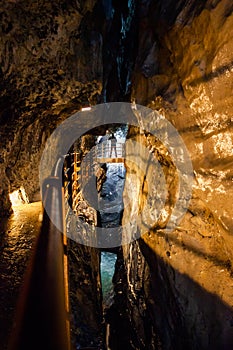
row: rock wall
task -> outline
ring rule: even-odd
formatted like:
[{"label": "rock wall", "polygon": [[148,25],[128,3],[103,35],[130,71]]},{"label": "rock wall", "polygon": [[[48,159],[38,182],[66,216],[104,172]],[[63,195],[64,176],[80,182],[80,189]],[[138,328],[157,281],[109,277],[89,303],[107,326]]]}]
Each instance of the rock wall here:
[{"label": "rock wall", "polygon": [[0,161],[1,187],[0,214],[6,215],[10,213],[10,202],[7,194],[23,185],[31,201],[39,188],[38,177],[38,166],[46,140],[59,123],[88,104],[94,105],[101,102],[128,100],[131,86],[131,74],[134,64],[136,36],[137,30],[135,19],[135,1],[123,1],[89,0],[83,1],[69,0],[49,1],[41,0],[34,2],[27,0],[11,0],[0,4],[0,17],[1,21],[0,32],[0,107],[1,147]]},{"label": "rock wall", "polygon": [[6,1],[0,5],[1,24],[0,29],[0,81],[0,106],[1,148],[0,162],[1,188],[0,212],[4,215],[9,214],[10,208],[8,193],[23,185],[30,199],[39,188],[38,170],[41,154],[47,138],[60,122],[80,109],[82,105],[89,103],[96,104],[101,92],[103,71],[102,60],[102,39],[99,24],[92,19],[98,17],[99,6],[97,1],[42,1],[34,2],[28,0]]},{"label": "rock wall", "polygon": [[[68,214],[67,225],[68,245],[67,243],[68,259],[69,285],[70,317],[71,341],[73,348],[97,347],[104,347],[104,334],[102,313],[102,295],[100,271],[100,250],[81,244],[80,244],[87,233],[90,237],[94,232],[86,232],[84,227]],[[88,202],[89,198],[85,195],[85,191],[78,190],[76,194],[78,196],[78,200],[72,203],[72,207],[75,211],[77,216],[82,222],[86,222],[90,225],[89,230],[97,224],[97,215],[96,210],[92,207],[94,194],[92,192],[92,201]],[[78,140],[74,144],[70,151],[80,152],[77,161],[81,160],[90,150],[95,144],[96,136],[88,134],[83,136]],[[68,181],[73,176],[70,173]],[[98,200],[95,197],[95,202]],[[89,182],[88,186],[91,186]]]},{"label": "rock wall", "polygon": [[[123,305],[130,311],[128,320],[138,331],[134,345],[132,341],[136,334],[130,332],[127,342],[133,347],[176,349],[229,349],[232,345],[232,227],[232,98],[232,38],[233,6],[231,0],[153,0],[137,1],[49,1],[11,0],[0,5],[1,30],[0,43],[0,124],[1,128],[0,149],[0,213],[5,215],[10,213],[9,193],[23,185],[30,199],[38,189],[38,166],[45,141],[57,125],[87,103],[95,104],[102,101],[127,101],[131,98],[139,104],[148,106],[162,114],[176,127],[187,146],[193,163],[195,179],[191,204],[180,226],[169,235],[164,234],[162,223],[142,237],[140,241],[123,248],[124,290],[121,296],[126,297]],[[131,207],[145,202],[147,185],[140,174],[134,184],[138,190],[138,197],[132,197],[126,188],[125,196],[131,198],[130,204],[124,212],[123,223],[131,217]],[[173,170],[171,162],[161,149],[159,153],[171,194]],[[135,137],[155,154],[157,147],[154,139],[145,134],[138,137],[137,132]],[[128,180],[135,168],[128,164]],[[92,255],[93,263],[97,263],[99,257]],[[132,127],[129,131],[129,137],[133,136]],[[153,183],[153,177],[147,179]]]},{"label": "rock wall", "polygon": [[220,1],[178,2],[166,1],[162,3],[150,1],[146,2],[148,7],[141,12],[141,17],[139,33],[139,47],[133,80],[132,96],[138,104],[146,105],[163,113],[181,134],[191,155],[196,177],[198,194],[216,214],[226,227],[226,229],[232,230],[232,204],[229,200],[232,193],[232,115],[233,102],[231,97],[232,87],[232,43],[232,5],[229,0]]},{"label": "rock wall", "polygon": [[68,248],[69,264],[69,277],[70,283],[69,287],[71,319],[71,340],[74,348],[85,347],[99,347],[104,346],[104,331],[102,323],[102,297],[100,275],[100,254],[99,250],[81,245],[74,241],[69,240]]},{"label": "rock wall", "polygon": [[[101,30],[104,21],[99,22],[93,19],[104,17],[100,1],[77,1],[73,0],[43,1],[18,0],[1,2],[0,7],[0,146],[0,173],[1,177],[0,192],[0,215],[9,215],[11,211],[11,204],[8,197],[9,193],[23,186],[30,200],[39,189],[39,163],[47,139],[53,131],[63,120],[81,109],[82,105],[95,104],[99,101],[101,95],[103,75],[102,52],[102,37]],[[101,334],[101,290],[99,268],[99,251],[80,245],[75,242],[69,241],[70,288],[72,328],[72,341],[74,346],[99,346],[102,341]]]},{"label": "rock wall", "polygon": [[[137,103],[146,105],[162,114],[176,127],[188,148],[194,169],[193,195],[187,212],[181,223],[172,233],[166,234],[163,227],[159,224],[147,233],[136,243],[123,247],[124,267],[128,286],[125,293],[128,309],[135,310],[135,314],[141,315],[139,306],[142,296],[144,301],[140,309],[151,316],[151,330],[155,330],[161,346],[165,349],[230,349],[233,343],[232,264],[232,213],[232,144],[233,140],[232,125],[232,32],[233,25],[232,6],[231,1],[177,1],[147,1],[140,4],[138,10],[140,14],[138,51],[132,83],[132,97]],[[147,182],[143,176],[128,163],[125,193],[126,206],[123,218],[123,224],[130,222],[133,217],[133,210],[139,203],[145,204]],[[154,140],[147,134],[139,135],[131,127],[128,137],[146,145],[155,155],[157,147]],[[172,166],[165,153],[160,152],[160,162],[165,164],[164,172]],[[154,179],[148,170],[147,181],[153,183]],[[135,260],[139,259],[146,262],[135,266]],[[145,321],[142,316],[135,317],[140,318],[145,328]],[[149,213],[156,209],[152,203]],[[152,191],[156,198],[156,185]],[[152,342],[147,347],[154,348]],[[135,191],[132,196],[132,187]],[[136,170],[138,176],[134,176]]]}]

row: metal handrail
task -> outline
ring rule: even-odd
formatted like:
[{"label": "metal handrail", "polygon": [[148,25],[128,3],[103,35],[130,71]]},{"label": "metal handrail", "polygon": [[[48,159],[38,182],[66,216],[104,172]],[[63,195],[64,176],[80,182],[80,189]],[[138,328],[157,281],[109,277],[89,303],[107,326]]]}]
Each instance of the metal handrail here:
[{"label": "metal handrail", "polygon": [[116,144],[116,152],[114,151],[114,147],[111,151],[111,140],[106,140],[106,141],[99,143],[88,152],[84,157],[81,163],[80,168],[80,175],[81,187],[84,188],[92,176],[95,176],[97,167],[101,163],[106,163],[111,162],[118,159],[118,160],[123,161],[125,157],[125,143],[117,141]]},{"label": "metal handrail", "polygon": [[[77,158],[77,153],[75,152],[60,157],[53,168],[51,176],[44,181],[42,192],[42,198],[44,206],[43,220],[41,230],[37,238],[33,253],[31,258],[18,304],[13,332],[9,346],[9,350],[23,350],[27,349],[40,350],[70,350],[69,309],[67,261],[66,236],[62,234],[65,232],[65,204],[67,207],[67,199],[64,198],[64,178],[71,169],[73,171],[69,180],[73,189],[72,182],[78,183],[82,175],[82,171],[87,171],[88,178],[94,169],[91,165],[98,155],[92,150],[88,156],[89,165],[88,169],[79,169],[80,162]],[[70,194],[73,204],[73,209],[75,209],[77,195],[80,189],[80,183],[79,186],[75,186],[75,192]],[[70,169],[64,172],[64,161],[70,157],[74,158],[70,163]],[[66,190],[68,193],[68,184],[66,183]]]},{"label": "metal handrail", "polygon": [[[126,143],[117,141],[115,144],[116,153],[115,154],[114,147],[111,143],[111,140],[107,140],[105,141],[100,143],[96,145],[96,147],[94,150],[95,154],[95,158],[107,158],[105,159],[113,158],[117,159],[118,158],[124,158],[125,154],[125,144]],[[111,150],[112,147],[112,152]]]},{"label": "metal handrail", "polygon": [[[43,218],[42,227],[35,246],[34,251],[25,280],[24,286],[18,303],[15,325],[11,342],[9,348],[11,350],[23,350],[27,349],[40,350],[70,350],[70,345],[68,303],[68,295],[66,263],[67,261],[64,242],[64,237],[61,231],[57,227],[64,227],[64,197],[63,193],[62,182],[58,176],[52,176],[44,181],[42,196],[45,208]],[[58,175],[63,164],[62,159],[59,159],[53,172],[53,175]],[[55,226],[53,222],[59,223]],[[56,221],[52,222],[51,217]]]}]

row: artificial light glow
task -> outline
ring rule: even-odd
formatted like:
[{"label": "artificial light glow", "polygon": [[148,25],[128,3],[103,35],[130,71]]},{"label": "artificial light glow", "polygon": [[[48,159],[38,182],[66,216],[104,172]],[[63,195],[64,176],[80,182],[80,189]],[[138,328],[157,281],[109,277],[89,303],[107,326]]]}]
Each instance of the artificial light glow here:
[{"label": "artificial light glow", "polygon": [[82,107],[81,111],[90,111],[91,109],[91,107]]},{"label": "artificial light glow", "polygon": [[21,186],[18,190],[16,190],[9,194],[10,200],[12,204],[12,207],[18,206],[24,204],[29,203],[29,200],[25,191],[24,187]]}]

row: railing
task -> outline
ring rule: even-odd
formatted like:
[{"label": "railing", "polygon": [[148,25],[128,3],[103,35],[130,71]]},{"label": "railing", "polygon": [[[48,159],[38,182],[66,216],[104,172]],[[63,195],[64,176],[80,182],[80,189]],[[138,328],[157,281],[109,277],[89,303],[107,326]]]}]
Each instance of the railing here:
[{"label": "railing", "polygon": [[[23,290],[19,302],[17,310],[15,326],[11,343],[9,347],[12,350],[23,350],[27,349],[44,350],[70,350],[68,289],[67,272],[66,238],[57,227],[63,228],[64,224],[64,200],[63,189],[58,174],[63,162],[60,158],[57,164],[53,176],[49,177],[44,183],[43,190],[43,199],[47,212],[44,211],[42,226],[41,231],[38,237],[27,275],[25,281]],[[56,226],[52,223],[55,222]]]},{"label": "railing", "polygon": [[63,181],[64,185],[65,208],[66,217],[65,218],[65,223],[68,215],[71,209],[75,212],[78,201],[78,197],[80,190],[80,180],[81,176],[80,169],[81,162],[79,158],[79,154],[75,152],[74,153],[70,153],[65,156],[64,163]]},{"label": "railing", "polygon": [[75,213],[78,202],[81,187],[84,191],[86,185],[92,176],[96,176],[100,163],[110,163],[113,161],[119,160],[122,163],[125,156],[125,144],[121,142],[117,142],[115,147],[110,146],[112,141],[108,140],[98,144],[90,150],[87,154],[83,156],[82,163],[79,154],[75,152],[67,154],[65,157],[64,168],[64,181],[65,197],[66,203],[65,205],[66,213],[68,216],[71,208]]},{"label": "railing", "polygon": [[98,162],[98,159],[107,159],[110,161],[112,160],[110,159],[124,158],[125,154],[125,143],[120,142],[116,142],[115,147],[111,142],[111,140],[108,140],[101,143],[97,144],[95,148],[93,148],[93,152],[95,157],[97,160]]},{"label": "railing", "polygon": [[125,143],[117,142],[115,147],[110,146],[112,141],[108,140],[98,144],[89,151],[84,157],[80,166],[79,170],[80,182],[83,189],[88,181],[92,176],[95,176],[99,166],[99,164],[104,163],[110,163],[123,162],[125,155]]},{"label": "railing", "polygon": [[[45,180],[42,191],[42,197],[46,212],[44,209],[42,227],[36,243],[17,308],[16,319],[14,327],[13,334],[9,347],[10,350],[23,350],[27,349],[40,350],[70,350],[69,313],[67,251],[66,232],[66,222],[71,209],[75,211],[77,204],[80,191],[80,186],[87,183],[91,176],[95,174],[97,164],[99,159],[107,159],[110,155],[111,149],[106,149],[110,147],[109,140],[92,149],[83,160],[81,164],[77,153],[72,153],[61,157],[58,161],[50,177]],[[124,144],[119,143],[116,146],[116,152],[120,157],[124,157]],[[91,347],[85,349],[96,349]]]}]

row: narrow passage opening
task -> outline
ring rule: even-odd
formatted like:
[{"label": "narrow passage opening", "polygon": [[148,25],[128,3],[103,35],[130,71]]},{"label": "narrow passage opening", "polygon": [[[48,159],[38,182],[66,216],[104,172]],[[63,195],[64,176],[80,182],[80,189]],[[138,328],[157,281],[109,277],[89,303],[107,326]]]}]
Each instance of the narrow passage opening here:
[{"label": "narrow passage opening", "polygon": [[[98,199],[99,207],[99,223],[101,227],[114,228],[120,227],[124,208],[123,198],[123,194],[126,170],[123,162],[115,163],[109,163],[104,164],[106,171],[106,177],[102,184]],[[114,304],[115,290],[113,281],[116,271],[116,264],[119,251],[120,247],[111,248],[101,251],[101,259],[100,268],[103,304],[103,319],[105,331],[105,343],[106,349],[111,349],[110,344],[110,336],[112,332],[110,328],[111,327],[109,319],[110,317],[111,311],[110,311]],[[126,130],[125,126],[116,130],[115,133],[107,130],[106,135],[113,135],[116,137],[117,141],[125,142]],[[109,157],[119,157],[119,154],[114,155],[114,151],[118,152],[118,149],[115,151],[110,138],[108,147],[104,152],[109,152]],[[98,142],[101,142],[105,136],[99,138]],[[118,232],[116,228],[115,234],[119,234]]]},{"label": "narrow passage opening", "polygon": [[115,265],[117,258],[117,254],[104,251],[106,252],[101,252],[101,262],[100,267],[102,291],[103,299],[103,309],[109,308],[112,304],[113,303],[114,291],[113,278],[115,271]]},{"label": "narrow passage opening", "polygon": [[[116,264],[121,243],[121,221],[124,208],[123,193],[125,180],[124,151],[127,129],[127,125],[111,124],[99,130],[94,130],[77,140],[70,151],[71,156],[65,164],[65,174],[68,174],[64,184],[67,190],[66,200],[78,218],[85,221],[91,226],[97,226],[103,228],[114,228],[113,233],[117,235],[118,246],[112,246],[112,237],[108,236],[110,246],[105,248],[93,248],[86,245],[80,245],[78,241],[69,240],[68,246],[71,314],[71,338],[75,348],[80,349],[87,347],[109,349],[109,336],[110,332],[109,311],[114,303],[114,285],[113,281],[116,268]],[[70,238],[72,232],[82,235],[86,233],[74,222],[70,222],[68,217],[68,231]],[[80,187],[72,186],[72,179],[76,179],[82,183]],[[98,232],[96,238],[98,242]],[[76,168],[71,167],[75,164]]]}]

